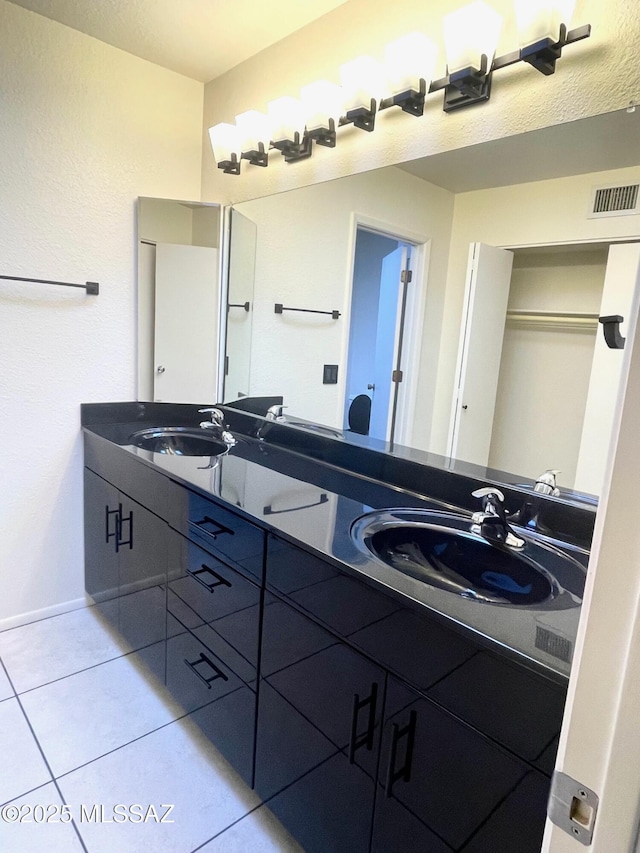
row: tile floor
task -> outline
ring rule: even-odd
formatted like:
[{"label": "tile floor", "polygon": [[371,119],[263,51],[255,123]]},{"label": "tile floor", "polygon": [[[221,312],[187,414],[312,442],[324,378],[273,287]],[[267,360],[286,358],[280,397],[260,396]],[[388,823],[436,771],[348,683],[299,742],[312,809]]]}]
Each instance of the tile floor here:
[{"label": "tile floor", "polygon": [[152,681],[144,662],[163,651],[160,644],[136,650],[126,646],[109,624],[110,609],[118,604],[109,602],[0,632],[0,850],[12,853],[134,853],[302,853],[301,849],[159,683]]}]

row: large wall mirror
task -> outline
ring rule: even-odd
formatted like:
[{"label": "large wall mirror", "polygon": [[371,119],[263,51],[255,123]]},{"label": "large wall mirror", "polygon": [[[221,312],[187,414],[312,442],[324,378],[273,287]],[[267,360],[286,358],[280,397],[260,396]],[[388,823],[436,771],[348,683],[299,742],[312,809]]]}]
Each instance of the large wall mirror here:
[{"label": "large wall mirror", "polygon": [[[243,397],[283,395],[288,421],[321,425],[339,438],[366,431],[372,440],[387,440],[502,471],[507,482],[534,479],[547,469],[559,469],[558,484],[566,490],[599,494],[624,351],[607,348],[598,319],[603,314],[623,314],[622,334],[632,331],[632,307],[640,263],[640,208],[636,199],[640,175],[640,112],[619,111],[428,158],[237,204],[232,210],[228,306],[225,310],[228,332],[224,402],[231,403]],[[365,422],[349,417],[365,398]]]}]

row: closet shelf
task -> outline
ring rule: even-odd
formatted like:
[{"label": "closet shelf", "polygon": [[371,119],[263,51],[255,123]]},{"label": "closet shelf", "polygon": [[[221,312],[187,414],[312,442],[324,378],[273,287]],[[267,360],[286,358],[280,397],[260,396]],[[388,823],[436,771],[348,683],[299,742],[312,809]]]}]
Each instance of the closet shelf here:
[{"label": "closet shelf", "polygon": [[572,331],[595,332],[598,327],[599,313],[562,311],[553,311],[521,309],[509,309],[507,313],[507,322],[521,327],[534,329],[543,328],[551,328],[563,331]]}]

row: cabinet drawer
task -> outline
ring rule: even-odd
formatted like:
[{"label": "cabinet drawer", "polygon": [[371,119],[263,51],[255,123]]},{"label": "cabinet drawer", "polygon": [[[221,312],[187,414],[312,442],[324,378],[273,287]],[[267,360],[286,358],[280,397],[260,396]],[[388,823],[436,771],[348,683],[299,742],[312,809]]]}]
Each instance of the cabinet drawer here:
[{"label": "cabinet drawer", "polygon": [[167,655],[166,678],[167,688],[185,711],[190,712],[223,696],[242,686],[242,682],[209,648],[205,646],[192,634],[170,617],[170,636],[167,642]]},{"label": "cabinet drawer", "polygon": [[168,622],[169,629],[174,626],[173,633],[179,633],[187,629],[220,663],[227,670],[246,684],[255,689],[259,640],[259,605],[245,609],[238,614],[232,614],[214,622],[215,629],[205,623],[170,589],[167,596]]},{"label": "cabinet drawer", "polygon": [[173,697],[189,715],[189,721],[196,724],[242,777],[250,787],[253,783],[254,743],[256,711],[256,693],[239,679],[206,647],[169,615],[170,637],[167,643],[167,686]]},{"label": "cabinet drawer", "polygon": [[189,492],[188,526],[189,536],[215,555],[255,582],[261,584],[263,575],[264,531],[237,515],[198,495]]},{"label": "cabinet drawer", "polygon": [[169,580],[169,589],[185,602],[204,623],[210,624],[221,618],[259,604],[260,600],[260,589],[244,577],[193,542],[184,540],[183,561],[179,578]]}]

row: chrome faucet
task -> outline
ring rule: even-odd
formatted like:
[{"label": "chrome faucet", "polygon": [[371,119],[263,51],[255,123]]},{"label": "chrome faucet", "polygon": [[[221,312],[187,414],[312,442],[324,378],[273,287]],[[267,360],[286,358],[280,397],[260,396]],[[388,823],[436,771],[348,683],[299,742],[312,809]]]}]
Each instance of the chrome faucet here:
[{"label": "chrome faucet", "polygon": [[263,441],[266,434],[268,433],[272,426],[273,422],[285,422],[285,417],[283,411],[286,406],[279,404],[274,404],[268,408],[265,414],[263,423],[261,423],[256,432],[255,435],[259,440]]},{"label": "chrome faucet", "polygon": [[515,549],[519,549],[525,546],[525,540],[517,535],[509,525],[506,509],[504,505],[505,498],[503,493],[495,487],[484,487],[472,492],[473,497],[482,499],[482,511],[473,512],[471,531],[480,535],[488,541],[506,546]]},{"label": "chrome faucet", "polygon": [[210,413],[211,421],[201,421],[200,428],[208,430],[213,430],[217,431],[221,440],[230,447],[237,443],[235,438],[229,431],[225,429],[223,412],[218,408],[214,407],[198,409],[198,413]]},{"label": "chrome faucet", "polygon": [[268,408],[265,416],[266,420],[277,421],[284,421],[285,417],[283,411],[287,407],[281,404],[275,404]]},{"label": "chrome faucet", "polygon": [[536,483],[534,487],[535,492],[556,497],[560,496],[560,490],[557,486],[556,481],[556,476],[562,472],[556,469],[548,469],[536,479]]}]

